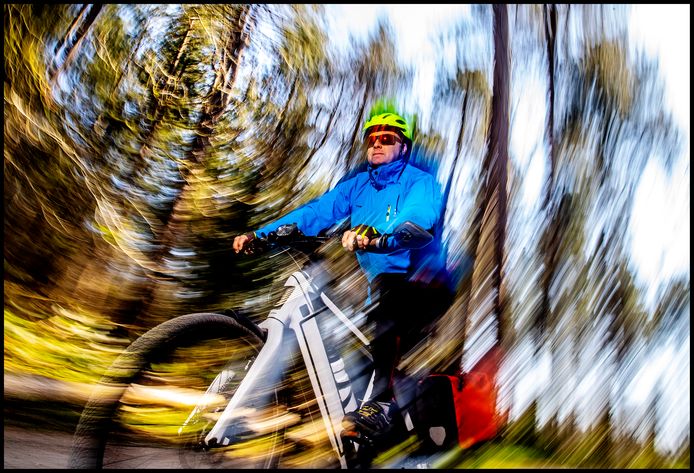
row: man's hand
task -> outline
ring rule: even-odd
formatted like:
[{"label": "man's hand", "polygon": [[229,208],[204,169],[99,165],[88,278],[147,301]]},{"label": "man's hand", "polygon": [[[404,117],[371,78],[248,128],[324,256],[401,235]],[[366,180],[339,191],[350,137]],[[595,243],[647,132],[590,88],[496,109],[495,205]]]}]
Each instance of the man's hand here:
[{"label": "man's hand", "polygon": [[344,232],[342,239],[342,246],[346,249],[351,252],[358,250],[365,250],[369,246],[370,240],[367,236],[358,235],[356,231],[350,230]]},{"label": "man's hand", "polygon": [[240,235],[235,237],[233,243],[233,248],[236,253],[238,253],[241,251],[254,239],[254,235],[252,233]]}]

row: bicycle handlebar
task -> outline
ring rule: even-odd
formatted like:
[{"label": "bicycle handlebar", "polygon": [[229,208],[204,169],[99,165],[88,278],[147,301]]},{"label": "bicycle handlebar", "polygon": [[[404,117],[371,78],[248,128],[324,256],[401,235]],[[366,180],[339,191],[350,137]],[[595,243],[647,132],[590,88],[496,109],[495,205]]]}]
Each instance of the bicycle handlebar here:
[{"label": "bicycle handlebar", "polygon": [[[429,244],[433,239],[431,233],[411,221],[402,222],[391,234],[384,233],[371,240],[368,247],[364,251],[379,253],[389,253],[399,249],[419,249]],[[276,231],[270,233],[266,236],[256,237],[249,244],[248,252],[264,251],[273,247],[290,247],[319,246],[323,243],[342,236],[339,232],[324,236],[305,236],[298,228],[296,224],[281,225]]]}]

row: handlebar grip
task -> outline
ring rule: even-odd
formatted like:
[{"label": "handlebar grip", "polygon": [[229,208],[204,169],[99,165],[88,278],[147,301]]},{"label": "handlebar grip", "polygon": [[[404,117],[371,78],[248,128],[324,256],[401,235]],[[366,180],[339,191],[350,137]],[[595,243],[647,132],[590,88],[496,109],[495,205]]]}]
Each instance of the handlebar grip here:
[{"label": "handlebar grip", "polygon": [[387,252],[392,251],[396,249],[391,238],[392,234],[383,233],[371,241],[367,247],[364,251],[375,253],[383,253]]},{"label": "handlebar grip", "polygon": [[401,224],[390,234],[382,234],[375,239],[373,245],[370,243],[368,248],[374,248],[369,251],[385,253],[401,249],[417,250],[426,246],[433,240],[433,233],[410,221],[406,221]]},{"label": "handlebar grip", "polygon": [[253,233],[254,237],[247,243],[244,253],[249,254],[263,253],[273,248],[280,247],[292,247],[301,251],[309,253],[316,249],[311,246],[319,245],[333,237],[307,236],[295,224],[290,224],[280,225],[276,231],[271,231],[267,233]]}]

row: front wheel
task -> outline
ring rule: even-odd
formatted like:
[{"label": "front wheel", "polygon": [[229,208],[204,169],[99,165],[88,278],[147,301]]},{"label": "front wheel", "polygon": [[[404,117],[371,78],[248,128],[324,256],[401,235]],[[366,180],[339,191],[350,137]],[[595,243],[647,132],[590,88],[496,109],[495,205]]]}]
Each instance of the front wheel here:
[{"label": "front wheel", "polygon": [[201,443],[228,402],[255,359],[263,344],[262,333],[257,327],[220,314],[201,313],[180,316],[155,327],[136,340],[113,364],[97,386],[85,407],[75,432],[69,468],[273,468],[278,464],[283,438],[283,424],[272,420],[282,418],[276,390],[269,393],[271,402],[253,414],[263,426],[261,430],[228,447],[209,449],[201,448]]}]

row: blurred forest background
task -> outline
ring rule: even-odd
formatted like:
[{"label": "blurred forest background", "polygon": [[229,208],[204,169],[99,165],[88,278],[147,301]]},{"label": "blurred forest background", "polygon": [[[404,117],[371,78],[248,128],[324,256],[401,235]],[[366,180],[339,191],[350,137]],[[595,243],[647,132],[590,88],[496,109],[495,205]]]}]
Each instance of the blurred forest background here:
[{"label": "blurred forest background", "polygon": [[[446,192],[445,232],[449,267],[459,280],[455,303],[441,321],[431,341],[403,362],[414,372],[470,364],[491,345],[500,345],[506,354],[500,378],[500,407],[509,417],[502,436],[492,447],[450,460],[457,466],[633,468],[689,467],[689,385],[690,273],[661,283],[651,304],[644,295],[650,289],[636,279],[627,232],[640,178],[652,161],[671,172],[688,141],[663,103],[664,87],[657,62],[629,47],[626,5],[474,5],[458,23],[439,32],[430,108],[420,109],[415,97],[417,70],[398,59],[400,45],[388,18],[381,18],[366,38],[335,46],[327,22],[330,12],[322,5],[112,5],[4,5],[4,358],[5,400],[47,401],[30,388],[37,379],[62,386],[68,417],[76,415],[89,387],[123,348],[145,330],[180,314],[236,308],[258,322],[272,305],[275,286],[289,270],[283,259],[239,258],[231,250],[232,236],[253,229],[320,195],[364,161],[360,131],[373,102],[386,95],[417,120],[415,162],[434,171]],[[355,274],[354,258],[336,250],[331,254],[336,274]]]}]

